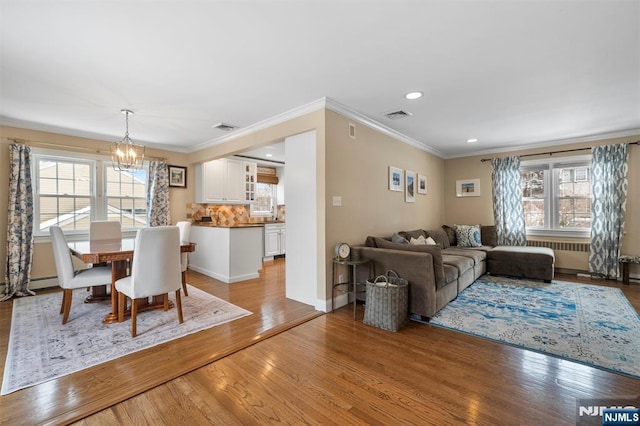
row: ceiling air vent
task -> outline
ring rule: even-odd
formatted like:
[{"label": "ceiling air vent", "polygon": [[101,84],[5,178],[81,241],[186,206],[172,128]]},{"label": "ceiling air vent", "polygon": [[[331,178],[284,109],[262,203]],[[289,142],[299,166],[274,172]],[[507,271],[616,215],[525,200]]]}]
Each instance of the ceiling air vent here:
[{"label": "ceiling air vent", "polygon": [[227,131],[231,131],[236,129],[238,127],[227,123],[221,122],[219,123],[212,126],[212,127],[220,130]]},{"label": "ceiling air vent", "polygon": [[412,113],[406,111],[400,110],[395,110],[382,114],[391,120],[395,120],[403,118],[412,116]]}]

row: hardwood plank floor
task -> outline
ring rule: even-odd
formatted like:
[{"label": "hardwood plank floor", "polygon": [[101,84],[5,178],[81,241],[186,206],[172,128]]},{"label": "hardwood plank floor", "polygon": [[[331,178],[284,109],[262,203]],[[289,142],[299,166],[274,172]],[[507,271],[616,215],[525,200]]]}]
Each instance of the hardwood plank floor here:
[{"label": "hardwood plank floor", "polygon": [[[192,285],[251,311],[252,315],[117,359],[70,375],[0,397],[0,424],[22,425],[48,423],[53,424],[69,423],[111,406],[212,362],[227,355],[322,314],[310,306],[286,299],[284,285],[285,269],[283,260],[265,263],[259,279],[228,285],[192,271],[188,272],[188,282]],[[0,303],[0,354],[3,373],[11,321],[12,302]],[[186,321],[189,313],[184,312]]]},{"label": "hardwood plank floor", "polygon": [[[215,424],[234,425],[275,423],[298,424],[424,424],[549,425],[576,424],[576,399],[640,396],[640,380],[428,325],[413,322],[395,334],[364,325],[361,321],[363,311],[358,306],[359,321],[353,321],[351,309],[346,307],[304,323],[81,420],[77,425],[112,424]],[[556,279],[602,285],[621,288],[636,310],[640,312],[640,285],[634,283],[630,286],[602,280],[586,280],[559,274]]]}]

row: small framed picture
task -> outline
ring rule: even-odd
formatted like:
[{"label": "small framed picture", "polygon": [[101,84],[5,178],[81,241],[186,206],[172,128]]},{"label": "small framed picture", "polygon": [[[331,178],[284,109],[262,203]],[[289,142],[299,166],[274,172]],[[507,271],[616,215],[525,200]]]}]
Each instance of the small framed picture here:
[{"label": "small framed picture", "polygon": [[418,174],[418,178],[417,191],[418,194],[427,194],[427,179],[425,175],[422,175]]},{"label": "small framed picture", "polygon": [[186,188],[186,174],[187,168],[185,167],[169,165],[169,187],[177,187]]},{"label": "small framed picture", "polygon": [[416,201],[415,200],[416,183],[415,180],[416,174],[412,171],[406,171],[405,190],[405,202],[411,203]]},{"label": "small framed picture", "polygon": [[403,169],[398,168],[389,166],[389,190],[394,191],[403,191]]},{"label": "small framed picture", "polygon": [[475,197],[480,196],[480,179],[470,179],[466,180],[456,180],[456,193],[457,197]]}]

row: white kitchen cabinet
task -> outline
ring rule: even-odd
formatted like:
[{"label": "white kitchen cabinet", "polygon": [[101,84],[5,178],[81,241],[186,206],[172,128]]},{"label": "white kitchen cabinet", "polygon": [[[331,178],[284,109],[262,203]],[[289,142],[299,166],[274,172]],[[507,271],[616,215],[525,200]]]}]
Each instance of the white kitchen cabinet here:
[{"label": "white kitchen cabinet", "polygon": [[286,248],[286,227],[284,223],[280,223],[276,224],[265,224],[264,229],[264,258],[271,258],[274,256],[285,254]]},{"label": "white kitchen cabinet", "polygon": [[196,202],[201,203],[227,203],[232,204],[252,202],[255,196],[256,167],[255,163],[248,162],[230,158],[211,161],[196,166]]},{"label": "white kitchen cabinet", "polygon": [[226,283],[233,283],[259,277],[259,271],[262,267],[262,227],[237,227],[193,226],[191,230],[190,241],[196,243],[196,251],[189,254],[189,268]]}]

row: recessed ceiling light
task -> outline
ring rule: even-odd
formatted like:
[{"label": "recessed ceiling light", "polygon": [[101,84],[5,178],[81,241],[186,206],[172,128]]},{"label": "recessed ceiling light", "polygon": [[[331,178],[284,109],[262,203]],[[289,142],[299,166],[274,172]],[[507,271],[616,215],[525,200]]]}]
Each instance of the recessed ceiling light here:
[{"label": "recessed ceiling light", "polygon": [[407,93],[405,96],[406,99],[413,100],[418,99],[423,96],[423,92],[418,91],[414,91],[414,92]]},{"label": "recessed ceiling light", "polygon": [[273,155],[269,153],[265,155],[267,156],[265,157],[271,158]]},{"label": "recessed ceiling light", "polygon": [[478,142],[478,139],[476,138],[470,138],[472,139],[468,139],[467,142],[468,143],[474,143]]}]

